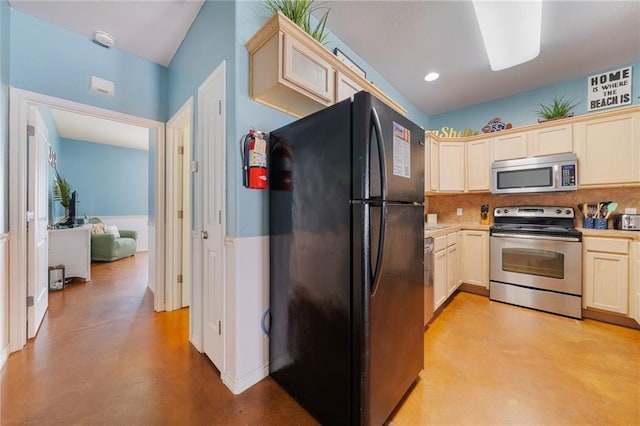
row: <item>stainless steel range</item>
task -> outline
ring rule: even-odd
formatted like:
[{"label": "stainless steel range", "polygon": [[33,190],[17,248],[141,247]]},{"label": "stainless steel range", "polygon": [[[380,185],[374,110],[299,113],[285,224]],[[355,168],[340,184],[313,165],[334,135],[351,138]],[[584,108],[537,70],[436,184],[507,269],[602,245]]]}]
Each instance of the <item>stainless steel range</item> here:
[{"label": "stainless steel range", "polygon": [[582,292],[582,234],[574,228],[574,210],[569,207],[529,206],[516,206],[494,208],[494,223],[490,231],[490,299],[576,318],[582,318],[581,296]]}]

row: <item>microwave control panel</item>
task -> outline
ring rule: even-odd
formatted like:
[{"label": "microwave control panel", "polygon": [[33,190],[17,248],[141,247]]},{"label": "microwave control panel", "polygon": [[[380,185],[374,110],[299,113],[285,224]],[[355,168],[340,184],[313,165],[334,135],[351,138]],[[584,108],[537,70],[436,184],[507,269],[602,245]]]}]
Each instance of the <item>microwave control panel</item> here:
[{"label": "microwave control panel", "polygon": [[561,187],[572,187],[576,186],[576,167],[574,163],[569,165],[562,165],[561,168],[562,173],[561,174]]}]

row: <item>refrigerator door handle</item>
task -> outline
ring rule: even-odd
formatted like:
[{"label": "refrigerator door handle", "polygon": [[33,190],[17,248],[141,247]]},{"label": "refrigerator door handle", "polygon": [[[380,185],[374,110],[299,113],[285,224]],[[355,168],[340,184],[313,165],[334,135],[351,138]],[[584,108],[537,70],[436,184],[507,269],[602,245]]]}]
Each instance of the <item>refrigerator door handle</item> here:
[{"label": "refrigerator door handle", "polygon": [[379,239],[376,258],[376,263],[374,272],[372,276],[371,291],[371,295],[374,296],[376,291],[379,286],[380,278],[380,272],[381,266],[383,262],[384,246],[385,237],[386,221],[386,203],[383,202],[380,206],[381,209],[379,233]]},{"label": "refrigerator door handle", "polygon": [[386,200],[387,198],[386,164],[385,152],[385,148],[384,143],[383,134],[380,122],[379,117],[375,108],[371,108],[371,118],[376,136],[380,169],[381,191],[381,196],[382,200]]}]

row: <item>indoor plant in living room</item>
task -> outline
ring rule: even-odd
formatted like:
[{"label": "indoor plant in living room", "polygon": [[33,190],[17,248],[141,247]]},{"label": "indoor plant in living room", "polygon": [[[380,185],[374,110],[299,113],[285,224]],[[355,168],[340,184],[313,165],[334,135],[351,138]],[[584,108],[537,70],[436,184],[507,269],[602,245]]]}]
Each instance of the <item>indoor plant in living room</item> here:
[{"label": "indoor plant in living room", "polygon": [[60,202],[60,204],[64,207],[65,211],[65,217],[57,224],[62,224],[69,225],[72,221],[72,220],[69,214],[69,209],[71,205],[72,194],[72,190],[71,186],[64,177],[60,176],[59,172],[55,169],[53,192],[53,199]]}]

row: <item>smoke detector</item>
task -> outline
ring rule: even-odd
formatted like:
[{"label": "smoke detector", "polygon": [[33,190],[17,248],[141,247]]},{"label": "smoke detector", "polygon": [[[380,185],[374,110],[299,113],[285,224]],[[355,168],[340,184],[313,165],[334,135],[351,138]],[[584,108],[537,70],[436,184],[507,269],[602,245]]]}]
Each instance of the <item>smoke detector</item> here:
[{"label": "smoke detector", "polygon": [[111,48],[114,44],[114,40],[113,36],[106,32],[102,31],[96,31],[94,34],[93,41],[96,43],[108,48]]}]

